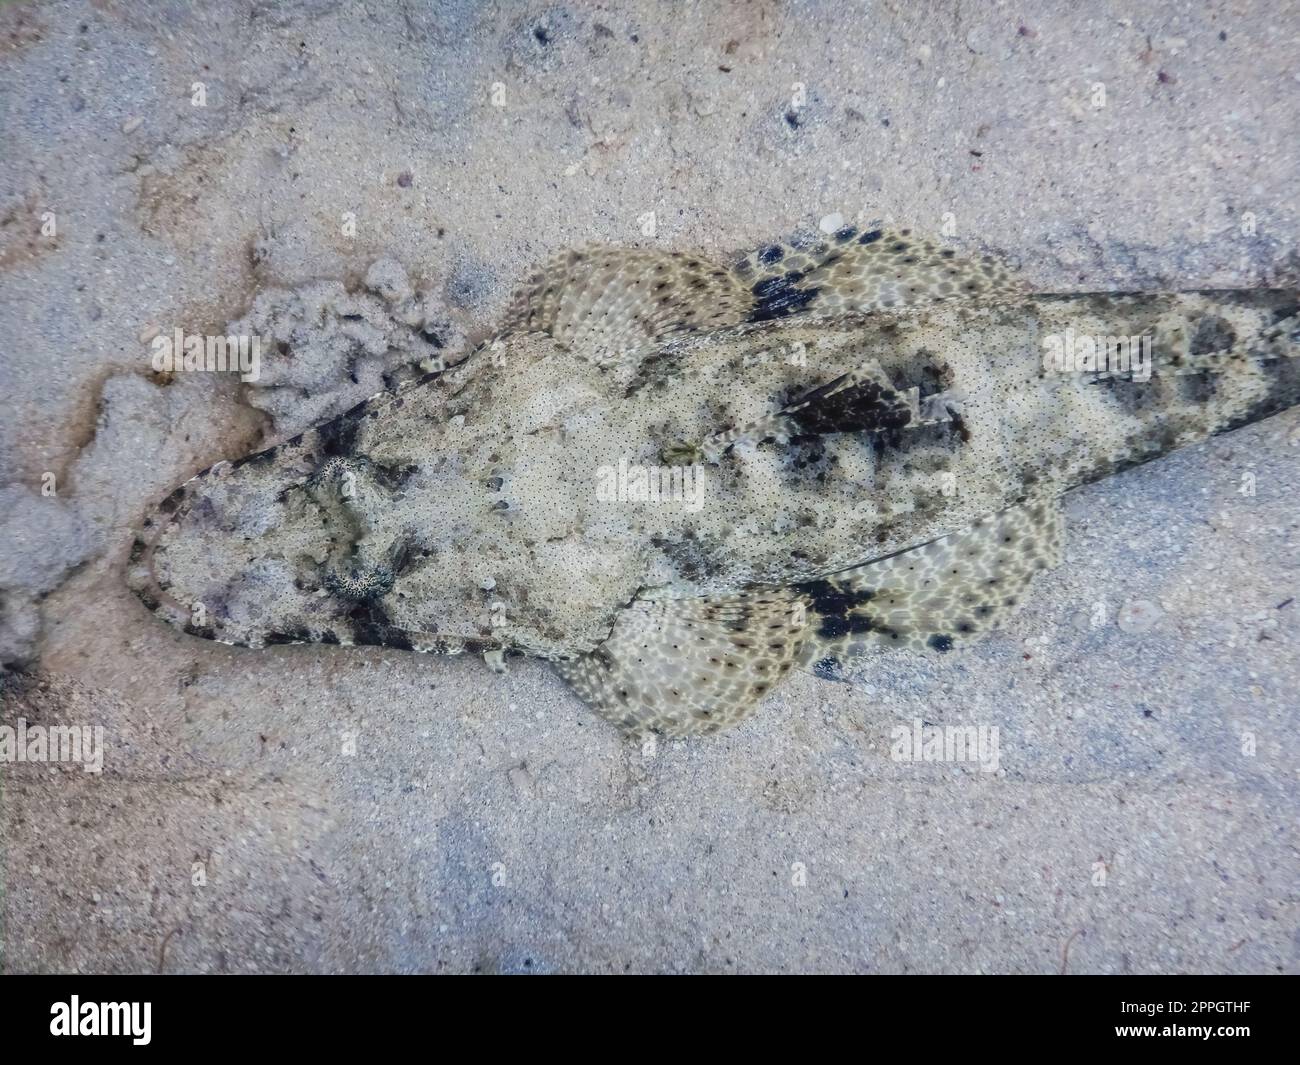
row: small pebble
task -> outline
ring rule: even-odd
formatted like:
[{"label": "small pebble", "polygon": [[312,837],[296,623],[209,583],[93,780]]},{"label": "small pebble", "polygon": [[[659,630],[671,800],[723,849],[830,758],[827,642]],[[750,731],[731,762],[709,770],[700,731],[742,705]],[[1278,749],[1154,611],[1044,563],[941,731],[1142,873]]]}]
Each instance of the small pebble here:
[{"label": "small pebble", "polygon": [[139,116],[134,116],[126,121],[122,127],[123,134],[131,134],[143,124],[143,118]]},{"label": "small pebble", "polygon": [[1146,600],[1132,600],[1127,602],[1120,608],[1117,618],[1117,625],[1124,633],[1135,634],[1147,632],[1157,623],[1162,615],[1161,609],[1153,602]]},{"label": "small pebble", "polygon": [[535,797],[536,792],[534,778],[525,766],[519,765],[510,770],[508,776],[517,793],[522,797],[531,799]]}]

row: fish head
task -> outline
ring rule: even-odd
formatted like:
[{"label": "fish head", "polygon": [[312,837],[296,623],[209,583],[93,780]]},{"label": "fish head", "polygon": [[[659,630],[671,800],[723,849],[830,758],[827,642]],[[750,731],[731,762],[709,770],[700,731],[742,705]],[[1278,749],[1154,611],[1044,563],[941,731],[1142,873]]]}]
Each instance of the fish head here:
[{"label": "fish head", "polygon": [[524,335],[507,344],[504,357],[486,347],[457,368],[396,394],[383,393],[316,428],[240,460],[219,462],[178,487],[145,519],[131,552],[127,581],[147,607],[190,635],[251,648],[286,643],[367,644],[438,653],[511,649],[545,657],[559,657],[595,646],[610,632],[617,609],[637,591],[639,559],[628,518],[594,500],[583,440],[606,431],[598,368],[578,373],[547,338]]}]

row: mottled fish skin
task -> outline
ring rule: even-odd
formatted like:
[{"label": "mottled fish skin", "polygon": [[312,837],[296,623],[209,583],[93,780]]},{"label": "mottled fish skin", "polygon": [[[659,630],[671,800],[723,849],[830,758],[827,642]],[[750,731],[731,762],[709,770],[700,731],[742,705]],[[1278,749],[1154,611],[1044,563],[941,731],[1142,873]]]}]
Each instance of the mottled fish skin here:
[{"label": "mottled fish skin", "polygon": [[[250,647],[306,642],[370,644],[433,652],[510,650],[549,659],[597,710],[631,729],[680,734],[711,732],[742,717],[793,667],[828,674],[876,644],[947,653],[1013,610],[1027,581],[1060,558],[1059,495],[1072,488],[1300,402],[1297,294],[1281,290],[1163,294],[1027,295],[995,261],[960,262],[939,245],[910,235],[846,229],[818,247],[770,246],[729,270],[701,258],[642,250],[573,252],[549,265],[518,298],[507,332],[457,365],[396,394],[380,394],[331,422],[241,461],[220,463],[179,487],[145,523],[128,564],[130,584],[149,607],[194,635]],[[1102,376],[1052,365],[1053,339],[1067,335],[1147,338],[1152,373]],[[621,470],[678,468],[685,477],[674,500],[609,499]]]}]

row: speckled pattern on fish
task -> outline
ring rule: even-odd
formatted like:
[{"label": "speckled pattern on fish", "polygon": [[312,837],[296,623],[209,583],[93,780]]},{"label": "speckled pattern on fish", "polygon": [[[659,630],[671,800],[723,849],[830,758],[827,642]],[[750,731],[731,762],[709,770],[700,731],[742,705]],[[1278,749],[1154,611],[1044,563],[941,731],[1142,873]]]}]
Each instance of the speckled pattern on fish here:
[{"label": "speckled pattern on fish", "polygon": [[[1061,559],[1060,496],[1072,488],[1285,408],[1300,400],[1297,294],[1283,290],[1149,294],[1029,294],[995,258],[968,259],[910,231],[848,226],[823,239],[768,245],[728,267],[698,254],[595,247],[557,255],[520,290],[502,333],[467,356],[270,449],[205,471],[175,490],[143,525],[129,560],[129,582],[148,607],[193,635],[253,648],[285,643],[372,644],[425,652],[480,651],[499,669],[507,652],[547,658],[591,706],[628,729],[675,735],[708,733],[740,720],[794,668],[835,677],[849,660],[883,646],[947,655],[986,632],[1022,602],[1032,578]],[[1080,337],[1096,338],[1104,366],[1053,364],[1051,353]],[[1104,373],[1114,338],[1129,338],[1151,363]]]}]

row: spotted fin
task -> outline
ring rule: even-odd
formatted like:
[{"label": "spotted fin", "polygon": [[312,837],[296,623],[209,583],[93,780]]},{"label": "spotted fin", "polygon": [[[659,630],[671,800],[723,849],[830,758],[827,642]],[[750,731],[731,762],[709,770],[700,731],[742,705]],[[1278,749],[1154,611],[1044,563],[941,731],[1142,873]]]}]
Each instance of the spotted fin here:
[{"label": "spotted fin", "polygon": [[598,362],[633,362],[666,336],[727,328],[745,320],[754,303],[748,287],[731,271],[701,255],[648,249],[591,246],[560,253],[530,278],[516,294],[507,319],[507,328],[547,332],[562,344]]},{"label": "spotted fin", "polygon": [[787,588],[696,599],[635,601],[622,612],[609,638],[595,650],[571,661],[554,663],[560,675],[602,716],[637,733],[652,732],[670,736],[706,734],[734,724],[747,716],[761,698],[796,667],[806,629],[807,609],[801,597]]},{"label": "spotted fin", "polygon": [[908,307],[949,298],[1004,298],[1024,291],[1009,269],[992,256],[964,258],[941,242],[914,234],[910,229],[847,226],[821,241],[769,245],[748,256],[736,267],[736,274],[745,280],[756,301],[749,320],[770,320],[802,313],[822,317]]},{"label": "spotted fin", "polygon": [[1059,563],[1062,541],[1060,510],[1055,500],[1041,500],[1010,508],[955,534],[825,578],[789,587],[686,600],[637,600],[621,613],[609,638],[593,651],[554,666],[571,687],[604,717],[634,732],[681,736],[707,734],[741,721],[795,667],[809,668],[820,676],[839,676],[848,661],[875,646],[945,653],[974,641],[1015,610],[1033,576]]},{"label": "spotted fin", "polygon": [[910,229],[890,230],[849,226],[824,239],[768,245],[729,268],[701,254],[650,249],[590,246],[557,254],[516,292],[506,322],[506,329],[546,332],[562,344],[600,362],[634,365],[666,338],[801,314],[821,317],[905,307],[947,298],[1008,296],[1021,291],[1008,269],[990,256],[967,260],[935,240],[915,236]]},{"label": "spotted fin", "polygon": [[981,520],[962,531],[846,571],[795,586],[809,604],[808,637],[803,646],[801,665],[823,676],[838,676],[847,662],[874,647],[906,648],[916,651],[944,653],[971,643],[1017,609],[1033,576],[1060,563],[1063,539],[1061,514],[1057,500],[1032,500]]}]

